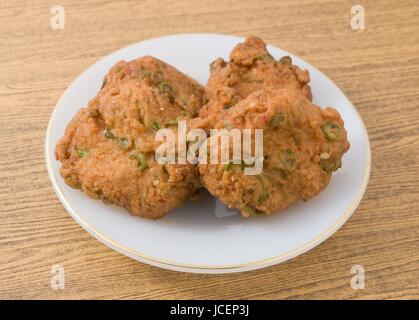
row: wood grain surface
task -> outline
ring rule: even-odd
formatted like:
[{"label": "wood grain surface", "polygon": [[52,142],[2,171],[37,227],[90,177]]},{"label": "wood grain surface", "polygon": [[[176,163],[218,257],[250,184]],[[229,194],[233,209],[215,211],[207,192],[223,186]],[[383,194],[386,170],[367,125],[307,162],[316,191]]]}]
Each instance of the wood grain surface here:
[{"label": "wood grain surface", "polygon": [[[2,142],[0,161],[0,298],[21,299],[90,299],[176,299],[309,299],[419,299],[419,6],[418,0],[384,1],[367,0],[363,1],[322,0],[272,1],[181,0],[175,1],[58,1],[65,9],[65,30],[52,30],[50,26],[51,8],[56,1],[2,1],[0,5],[0,131]],[[115,252],[98,242],[80,227],[65,210],[54,193],[46,172],[43,147],[47,123],[55,104],[66,88],[82,71],[109,53],[135,42],[163,35],[193,32],[221,33],[244,36],[257,35],[269,43],[298,55],[324,72],[343,90],[358,109],[366,125],[372,145],[372,174],[365,197],[352,218],[327,241],[305,254],[282,264],[261,270],[231,275],[202,275],[171,272],[139,263]],[[366,30],[354,30],[350,27],[351,7],[358,3],[364,5]],[[51,268],[55,263],[65,267],[65,290],[54,290],[50,288]],[[365,289],[356,291],[350,287],[352,265],[362,265],[366,270]]]}]

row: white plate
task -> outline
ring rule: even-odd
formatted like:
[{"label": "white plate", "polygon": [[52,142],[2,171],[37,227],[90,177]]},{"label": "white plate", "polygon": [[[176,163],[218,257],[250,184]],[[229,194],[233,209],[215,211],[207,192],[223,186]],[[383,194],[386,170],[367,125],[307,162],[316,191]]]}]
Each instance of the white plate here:
[{"label": "white plate", "polygon": [[212,34],[187,34],[169,36],[143,41],[115,52],[100,60],[81,74],[68,88],[58,102],[50,120],[46,136],[46,160],[49,176],[56,193],[67,210],[79,224],[100,241],[119,252],[144,263],[173,270],[200,273],[225,273],[252,270],[280,263],[303,253],[324,241],[343,225],[357,207],[366,189],[370,172],[370,145],[365,127],[357,111],[337,86],[323,74],[305,61],[283,50],[268,46],[275,59],[289,54],[295,63],[310,72],[314,102],[322,107],[333,106],[339,111],[345,122],[351,146],[343,161],[343,167],[334,175],[328,188],[318,196],[305,203],[296,203],[281,213],[254,219],[244,219],[236,212],[231,210],[205,192],[199,201],[190,203],[170,213],[161,220],[151,221],[131,216],[122,208],[106,205],[99,201],[90,199],[84,194],[67,186],[59,174],[60,163],[54,159],[54,148],[57,141],[63,134],[67,124],[81,107],[96,95],[109,68],[119,60],[131,60],[144,55],[152,55],[169,63],[204,84],[209,76],[209,63],[219,56],[228,59],[231,49],[244,38]]}]

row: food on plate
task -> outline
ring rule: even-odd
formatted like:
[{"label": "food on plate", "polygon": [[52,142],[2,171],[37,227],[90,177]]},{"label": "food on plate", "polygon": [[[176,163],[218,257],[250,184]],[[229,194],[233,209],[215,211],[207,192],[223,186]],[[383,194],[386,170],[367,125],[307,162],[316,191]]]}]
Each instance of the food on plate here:
[{"label": "food on plate", "polygon": [[155,159],[155,151],[159,144],[155,139],[155,134],[158,129],[166,127],[174,127],[179,120],[187,121],[196,116],[205,99],[203,87],[194,80],[162,61],[148,56],[129,62],[119,62],[113,66],[104,79],[102,87],[97,96],[91,100],[86,108],[80,110],[66,128],[64,135],[56,145],[55,156],[61,163],[60,173],[68,185],[80,189],[92,198],[101,199],[124,207],[134,215],[154,219],[159,218],[172,209],[181,206],[186,200],[194,195],[199,185],[198,168],[191,164],[158,164]]},{"label": "food on plate", "polygon": [[[305,201],[318,194],[327,187],[333,173],[341,167],[343,154],[350,148],[343,120],[337,111],[330,107],[323,109],[313,104],[308,72],[293,64],[291,58],[286,56],[276,61],[267,50],[265,42],[256,37],[250,37],[233,48],[228,63],[219,57],[211,64],[210,77],[205,89],[195,81],[166,63],[150,56],[143,57],[129,62],[122,61],[115,64],[104,78],[102,87],[96,97],[89,102],[87,107],[80,110],[68,125],[63,136],[56,145],[55,156],[61,163],[60,173],[68,185],[80,189],[91,197],[122,206],[136,216],[157,219],[196,195],[197,189],[203,186],[229,207],[239,209],[244,217],[265,215],[284,209],[297,200]],[[186,122],[186,128],[204,129],[201,136],[206,145],[210,145],[210,129],[236,129],[241,134],[248,129],[263,129],[263,153],[260,157],[260,172],[247,174],[250,164],[244,159],[232,159],[218,164],[210,162],[157,163],[155,156],[159,151],[162,141],[156,138],[160,129],[169,128],[173,130],[177,149],[180,145],[189,146],[193,141],[179,141],[178,131],[181,120]],[[187,156],[199,154],[202,144],[195,148]],[[234,155],[232,143],[226,149],[229,156]],[[204,157],[210,158],[209,153],[204,153]],[[255,142],[251,146],[256,149]]]},{"label": "food on plate", "polygon": [[318,194],[328,185],[333,172],[340,168],[343,154],[348,150],[349,146],[343,120],[335,109],[331,108],[321,109],[295,90],[266,88],[251,94],[224,112],[225,116],[214,125],[219,128],[256,129],[263,129],[263,171],[257,175],[245,175],[244,170],[247,165],[243,162],[236,164],[231,162],[227,164],[200,164],[199,168],[203,185],[216,197],[230,207],[239,209],[244,217],[254,216],[272,213],[287,207],[292,203],[300,199],[305,201]]},{"label": "food on plate", "polygon": [[252,36],[235,46],[230,55],[230,61],[226,62],[221,58],[216,59],[210,66],[210,76],[205,88],[208,103],[201,109],[199,115],[201,119],[194,120],[197,126],[210,128],[219,120],[223,118],[227,111],[231,107],[241,100],[245,98],[251,93],[269,87],[278,89],[285,88],[289,91],[297,91],[310,100],[312,97],[310,88],[308,84],[310,80],[309,74],[307,70],[303,70],[293,64],[291,59],[288,55],[277,60],[268,52],[265,42],[259,38]]}]

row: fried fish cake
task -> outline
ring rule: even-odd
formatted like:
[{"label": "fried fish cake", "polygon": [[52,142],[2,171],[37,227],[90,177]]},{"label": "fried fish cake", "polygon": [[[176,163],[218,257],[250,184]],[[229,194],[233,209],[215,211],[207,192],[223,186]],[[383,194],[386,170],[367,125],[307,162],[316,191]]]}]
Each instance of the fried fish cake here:
[{"label": "fried fish cake", "polygon": [[312,97],[311,90],[308,84],[310,80],[308,70],[302,70],[297,66],[292,64],[291,58],[287,56],[276,61],[268,51],[266,47],[266,43],[259,38],[255,37],[249,37],[242,43],[237,44],[230,55],[230,61],[226,62],[221,58],[216,59],[211,65],[210,70],[210,76],[205,88],[208,103],[201,109],[199,115],[208,126],[214,125],[219,120],[225,116],[227,110],[253,92],[269,87],[278,89],[285,88],[290,91],[295,91],[300,93],[310,101]]},{"label": "fried fish cake", "polygon": [[152,57],[145,57],[129,62],[118,62],[105,77],[103,87],[95,98],[90,101],[87,107],[79,111],[67,127],[64,135],[56,145],[55,156],[62,164],[60,172],[67,184],[75,188],[79,188],[91,197],[104,200],[124,207],[134,215],[154,219],[159,218],[172,209],[181,206],[189,197],[193,196],[199,185],[199,175],[196,167],[189,164],[158,164],[155,159],[155,152],[158,144],[155,140],[155,134],[158,129],[165,127],[173,127],[181,119],[187,121],[197,114],[204,101],[204,90],[198,83],[167,64]]},{"label": "fried fish cake", "polygon": [[[199,168],[203,185],[214,195],[230,207],[239,209],[244,217],[254,215],[269,214],[285,208],[297,200],[307,200],[316,195],[326,188],[334,171],[341,167],[343,154],[348,150],[349,146],[343,120],[335,109],[330,107],[323,109],[313,104],[306,98],[292,90],[264,89],[251,94],[226,112],[226,119],[219,122],[216,127],[238,128],[242,133],[244,129],[263,129],[263,171],[257,175],[248,175],[244,173],[245,163],[237,164],[200,164]],[[232,147],[230,143],[230,152]]]},{"label": "fried fish cake", "polygon": [[[164,125],[165,122],[170,121],[179,116],[192,117],[197,115],[204,102],[204,92],[202,86],[194,80],[183,74],[171,66],[153,57],[146,56],[128,63],[123,61],[117,63],[104,78],[102,89],[92,103],[98,102],[98,110],[105,120],[107,125],[113,127],[123,127],[126,119],[137,121],[148,127]],[[99,103],[103,100],[107,103]]]}]

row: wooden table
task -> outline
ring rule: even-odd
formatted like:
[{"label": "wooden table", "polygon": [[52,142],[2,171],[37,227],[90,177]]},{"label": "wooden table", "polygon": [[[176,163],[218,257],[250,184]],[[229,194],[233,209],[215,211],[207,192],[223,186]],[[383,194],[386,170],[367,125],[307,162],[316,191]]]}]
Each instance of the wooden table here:
[{"label": "wooden table", "polygon": [[[65,30],[52,30],[50,25],[52,1],[7,1],[0,5],[0,71],[0,128],[2,143],[0,165],[0,298],[22,299],[55,298],[156,299],[169,298],[192,299],[272,299],[291,298],[400,299],[419,298],[419,5],[419,1],[352,1],[330,0],[270,1],[196,1],[192,0],[164,1],[59,1],[65,10]],[[357,211],[347,223],[327,241],[305,254],[283,264],[252,272],[228,275],[198,275],[167,271],[139,263],[115,252],[100,243],[83,230],[66,212],[54,193],[46,172],[43,147],[47,123],[55,104],[66,88],[82,71],[101,58],[117,49],[139,41],[168,34],[192,32],[224,33],[243,36],[258,35],[269,43],[299,55],[327,74],[348,96],[358,109],[366,124],[372,145],[372,173],[367,192]],[[55,263],[65,267],[65,290],[54,290],[50,288],[51,268]],[[351,7],[359,2],[365,7],[365,30],[352,30],[351,25]],[[365,269],[365,290],[355,290],[350,287],[352,265],[362,265]]]}]

